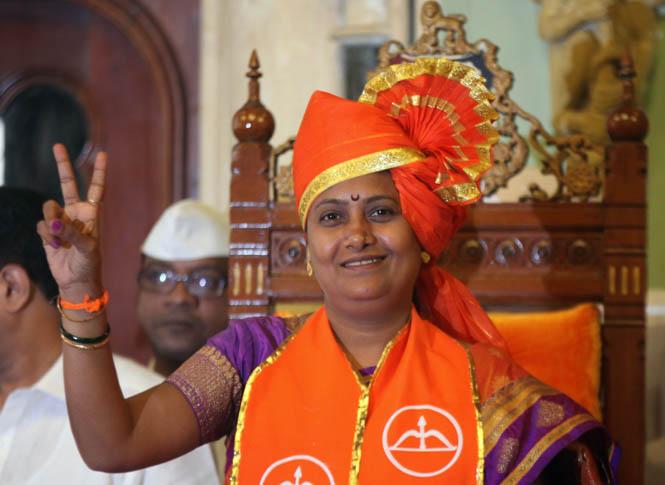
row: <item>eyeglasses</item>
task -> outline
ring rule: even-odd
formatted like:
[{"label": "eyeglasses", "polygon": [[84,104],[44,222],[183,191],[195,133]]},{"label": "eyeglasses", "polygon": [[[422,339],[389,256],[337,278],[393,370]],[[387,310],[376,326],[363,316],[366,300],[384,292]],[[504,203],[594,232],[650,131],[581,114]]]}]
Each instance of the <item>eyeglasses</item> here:
[{"label": "eyeglasses", "polygon": [[146,290],[166,294],[171,292],[176,287],[177,283],[182,282],[185,286],[190,294],[199,297],[212,297],[222,295],[226,286],[226,278],[218,269],[197,269],[185,274],[180,274],[166,268],[152,267],[147,267],[140,272],[138,278],[140,287]]}]

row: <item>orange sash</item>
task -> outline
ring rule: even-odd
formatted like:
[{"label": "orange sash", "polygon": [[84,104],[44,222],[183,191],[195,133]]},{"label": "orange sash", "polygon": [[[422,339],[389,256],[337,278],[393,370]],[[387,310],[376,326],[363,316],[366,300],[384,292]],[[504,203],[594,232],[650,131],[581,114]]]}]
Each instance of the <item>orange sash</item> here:
[{"label": "orange sash", "polygon": [[252,373],[245,388],[236,432],[234,456],[229,483],[277,485],[401,483],[483,483],[483,465],[482,430],[480,426],[471,357],[463,346],[412,311],[411,321],[385,349],[369,386],[362,384],[334,336],[323,306],[270,357]]}]

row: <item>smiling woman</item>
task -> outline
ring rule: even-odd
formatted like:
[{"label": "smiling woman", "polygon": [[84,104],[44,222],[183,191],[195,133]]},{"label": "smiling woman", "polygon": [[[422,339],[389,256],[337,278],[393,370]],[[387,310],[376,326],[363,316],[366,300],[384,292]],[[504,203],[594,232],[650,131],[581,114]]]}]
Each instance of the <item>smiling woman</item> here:
[{"label": "smiling woman", "polygon": [[[370,321],[373,328],[381,328],[387,324],[386,315],[394,316],[395,321],[391,322],[392,334],[405,323],[411,307],[411,295],[421,264],[420,247],[408,223],[402,215],[397,191],[388,172],[381,172],[355,178],[330,187],[319,198],[308,216],[307,231],[309,253],[315,276],[323,291],[327,311],[332,321],[340,322],[348,320],[348,314],[357,325],[359,313],[365,313],[363,320]],[[368,363],[376,363],[386,342],[377,346],[378,354],[370,358]],[[358,195],[358,200],[353,202],[354,193]],[[360,362],[366,360],[356,355]]]},{"label": "smiling woman", "polygon": [[[233,321],[158,387],[126,401],[116,393],[114,371],[104,347],[88,352],[66,348],[65,369],[71,419],[82,455],[91,465],[102,469],[131,468],[149,465],[230,433],[228,484],[316,483],[526,483],[575,483],[582,478],[564,457],[567,446],[587,449],[585,477],[607,482],[614,481],[615,447],[598,422],[568,397],[534,379],[511,360],[499,334],[468,288],[434,263],[464,219],[465,206],[480,198],[479,178],[492,164],[491,146],[499,138],[491,123],[496,115],[489,102],[493,98],[474,69],[445,59],[422,58],[393,67],[369,81],[359,103],[319,92],[312,96],[295,144],[293,162],[294,185],[300,219],[307,233],[310,266],[324,293],[324,305],[309,317],[290,319],[264,317]],[[71,218],[93,227],[98,221],[86,203],[70,200],[64,211],[52,204],[39,230],[46,242],[52,270],[66,300],[101,294],[95,233],[80,233]],[[65,318],[66,332],[92,339],[107,327],[103,314],[96,314],[82,327]],[[68,161],[57,152],[67,196]]]},{"label": "smiling woman", "polygon": [[411,296],[422,263],[420,255],[421,249],[411,227],[402,215],[397,191],[388,171],[358,177],[337,184],[325,190],[318,198],[309,214],[307,224],[308,247],[314,274],[324,294],[324,304],[336,335],[356,361],[364,367],[375,366],[386,344],[404,324],[408,318],[412,304]]}]

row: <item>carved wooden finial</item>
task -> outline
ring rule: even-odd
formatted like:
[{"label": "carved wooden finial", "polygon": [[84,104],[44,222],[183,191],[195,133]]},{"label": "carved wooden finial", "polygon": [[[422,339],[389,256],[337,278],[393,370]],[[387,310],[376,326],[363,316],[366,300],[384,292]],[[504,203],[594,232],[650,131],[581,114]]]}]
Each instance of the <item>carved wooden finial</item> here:
[{"label": "carved wooden finial", "polygon": [[258,57],[258,55],[256,49],[253,49],[250,58],[249,65],[250,69],[250,73],[247,74],[248,77],[254,77],[251,75],[256,74],[256,77],[260,77],[261,75],[258,71],[259,66],[260,68],[260,63]]},{"label": "carved wooden finial", "polygon": [[648,120],[644,112],[637,106],[635,96],[634,79],[636,74],[632,57],[628,48],[626,49],[621,59],[617,74],[623,85],[623,94],[621,103],[610,115],[607,123],[607,127],[610,137],[614,142],[627,141],[642,141],[645,137],[648,131]]},{"label": "carved wooden finial", "polygon": [[624,53],[620,62],[618,73],[618,77],[622,80],[623,88],[623,101],[629,103],[634,103],[635,101],[634,85],[633,80],[636,76],[632,57],[629,49],[625,49]]},{"label": "carved wooden finial", "polygon": [[251,54],[249,64],[249,70],[245,75],[250,79],[249,84],[249,100],[257,101],[259,100],[260,92],[259,78],[262,77],[262,73],[259,70],[260,64],[256,50],[257,49],[253,49]]},{"label": "carved wooden finial", "polygon": [[260,100],[260,88],[259,79],[263,74],[259,71],[260,65],[256,50],[253,50],[249,62],[249,71],[245,74],[249,78],[248,89],[248,101],[235,114],[233,118],[233,131],[239,142],[256,142],[267,143],[270,139],[274,131],[275,126],[273,117],[269,110],[264,107]]}]

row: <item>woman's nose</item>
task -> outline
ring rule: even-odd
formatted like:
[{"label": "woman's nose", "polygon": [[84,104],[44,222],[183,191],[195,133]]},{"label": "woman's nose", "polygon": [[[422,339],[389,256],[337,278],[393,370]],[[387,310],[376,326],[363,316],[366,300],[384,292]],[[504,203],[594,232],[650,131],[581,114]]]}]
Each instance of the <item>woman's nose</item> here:
[{"label": "woman's nose", "polygon": [[347,247],[350,249],[357,249],[355,250],[363,249],[375,242],[375,238],[373,234],[371,224],[363,217],[353,217],[349,226],[349,231],[347,235]]}]

